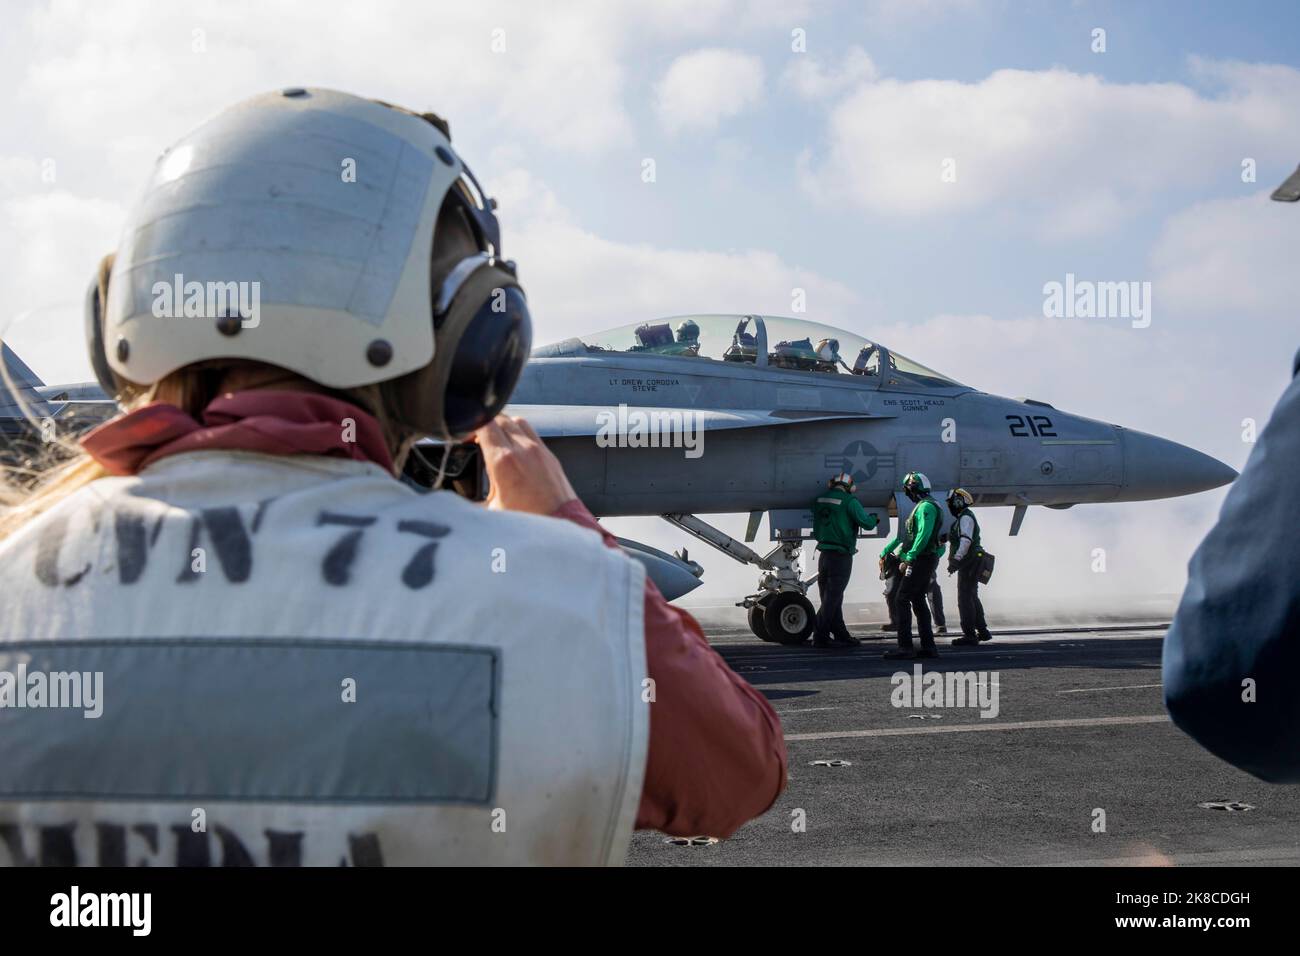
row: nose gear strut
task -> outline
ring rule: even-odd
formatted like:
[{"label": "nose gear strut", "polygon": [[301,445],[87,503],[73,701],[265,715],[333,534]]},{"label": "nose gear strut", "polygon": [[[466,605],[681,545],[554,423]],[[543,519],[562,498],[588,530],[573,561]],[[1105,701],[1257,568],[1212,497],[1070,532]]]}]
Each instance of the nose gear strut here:
[{"label": "nose gear strut", "polygon": [[751,631],[761,640],[794,646],[805,641],[813,630],[815,611],[806,591],[816,581],[816,574],[806,580],[802,576],[802,546],[804,538],[801,529],[777,529],[778,545],[765,555],[761,555],[744,543],[726,534],[691,514],[669,513],[661,516],[668,522],[740,563],[756,566],[762,571],[757,592],[747,596],[736,606],[746,608]]}]

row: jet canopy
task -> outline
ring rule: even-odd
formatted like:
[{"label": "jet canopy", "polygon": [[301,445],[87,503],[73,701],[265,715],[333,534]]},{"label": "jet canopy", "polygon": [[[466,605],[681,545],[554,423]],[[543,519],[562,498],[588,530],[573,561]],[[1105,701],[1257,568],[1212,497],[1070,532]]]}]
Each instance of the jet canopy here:
[{"label": "jet canopy", "polygon": [[649,320],[536,348],[531,356],[541,358],[639,355],[746,364],[776,370],[829,374],[854,374],[879,380],[882,367],[887,373],[884,384],[908,387],[952,387],[960,384],[898,353],[849,332],[810,321],[790,318],[750,315],[695,315]]}]

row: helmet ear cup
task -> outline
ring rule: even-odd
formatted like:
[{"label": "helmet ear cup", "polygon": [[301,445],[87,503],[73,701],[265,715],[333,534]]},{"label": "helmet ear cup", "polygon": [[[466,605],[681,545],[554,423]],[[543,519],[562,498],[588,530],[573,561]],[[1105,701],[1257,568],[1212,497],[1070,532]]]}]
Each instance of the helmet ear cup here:
[{"label": "helmet ear cup", "polygon": [[445,315],[439,318],[435,327],[435,354],[431,363],[390,383],[394,413],[403,424],[419,434],[457,441],[495,417],[508,401],[529,356],[532,332],[525,296],[515,276],[500,265],[486,261],[463,284]]},{"label": "helmet ear cup", "polygon": [[452,352],[445,389],[443,415],[447,432],[454,435],[472,432],[498,415],[513,392],[528,357],[531,345],[531,325],[522,289],[516,283],[496,288],[487,302],[473,314],[455,342],[439,343],[444,347],[451,346]]},{"label": "helmet ear cup", "polygon": [[116,398],[123,386],[109,364],[105,348],[103,319],[107,302],[109,279],[115,259],[115,253],[108,253],[101,261],[96,272],[88,284],[83,311],[86,341],[89,358],[95,375],[101,387],[108,396]]}]

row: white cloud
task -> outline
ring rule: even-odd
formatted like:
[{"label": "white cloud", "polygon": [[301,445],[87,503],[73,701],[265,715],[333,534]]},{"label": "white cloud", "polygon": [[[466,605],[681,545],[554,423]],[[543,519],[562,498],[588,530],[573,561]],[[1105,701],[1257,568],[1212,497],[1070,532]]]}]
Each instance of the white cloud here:
[{"label": "white cloud", "polygon": [[814,5],[810,0],[657,0],[653,3],[623,5],[624,15],[634,19],[636,30],[659,36],[686,37],[706,37],[725,32],[766,31],[773,27],[792,27],[811,18]]},{"label": "white cloud", "polygon": [[[910,216],[992,209],[1025,217],[1036,233],[1055,238],[1101,233],[1146,210],[1154,198],[1171,191],[1238,182],[1243,154],[1260,156],[1300,154],[1300,126],[1286,119],[1300,95],[1300,71],[1288,67],[1193,63],[1194,73],[1224,86],[1216,97],[1177,83],[1118,84],[1061,69],[1041,71],[999,70],[978,83],[937,80],[906,82],[888,79],[860,86],[835,107],[829,118],[825,150],[803,156],[801,172],[807,190],[825,199],[845,197],[872,212]],[[954,163],[955,181],[943,181],[946,161]]]},{"label": "white cloud", "polygon": [[804,98],[815,100],[837,95],[858,84],[874,80],[878,73],[872,60],[861,47],[852,46],[839,63],[830,64],[824,59],[808,54],[795,54],[782,75],[782,82]]},{"label": "white cloud", "polygon": [[428,5],[381,0],[362,5],[346,3],[304,5],[280,0],[255,6],[191,3],[144,5],[129,2],[55,3],[27,18],[28,66],[16,93],[16,106],[31,111],[50,134],[61,136],[71,149],[96,142],[102,154],[131,185],[140,182],[157,151],[202,120],[242,97],[289,84],[329,86],[419,109],[431,109],[473,127],[477,136],[526,133],[547,146],[573,152],[598,152],[628,142],[632,127],[623,105],[625,48],[635,33],[635,19],[596,3],[557,7],[512,4]]},{"label": "white cloud", "polygon": [[676,57],[655,89],[655,108],[664,127],[671,133],[686,129],[713,129],[721,120],[736,116],[758,104],[763,91],[763,65],[758,57],[732,50],[718,49],[701,49]]},{"label": "white cloud", "polygon": [[1300,243],[1300,209],[1267,199],[1273,184],[1249,197],[1203,201],[1171,217],[1165,224],[1150,256],[1154,270],[1153,289],[1163,308],[1191,318],[1215,321],[1240,333],[1243,347],[1261,344],[1260,334],[1280,333],[1282,348],[1300,346],[1297,299],[1292,280],[1297,271],[1296,251]]},{"label": "white cloud", "polygon": [[645,243],[615,242],[580,226],[546,186],[521,169],[495,179],[493,191],[500,201],[505,249],[520,262],[520,274],[538,324],[534,337],[539,343],[601,330],[652,317],[688,313],[727,312],[790,313],[793,289],[806,289],[809,312],[820,318],[847,314],[859,304],[855,293],[839,282],[783,260],[771,251],[755,248],[722,252],[684,247],[664,248]]},{"label": "white cloud", "polygon": [[0,273],[0,302],[5,304],[0,316],[0,334],[46,381],[86,380],[90,368],[82,347],[82,295],[101,257],[115,246],[125,210],[117,203],[75,195],[61,188],[47,191],[0,200],[0,214],[8,226],[0,236],[0,259],[6,266]]}]

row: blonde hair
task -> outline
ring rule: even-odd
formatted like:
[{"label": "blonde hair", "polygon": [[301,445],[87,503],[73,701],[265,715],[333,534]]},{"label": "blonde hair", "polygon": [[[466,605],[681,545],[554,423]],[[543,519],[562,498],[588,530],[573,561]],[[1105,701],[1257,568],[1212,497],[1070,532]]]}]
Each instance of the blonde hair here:
[{"label": "blonde hair", "polygon": [[[28,462],[4,466],[0,478],[0,542],[77,491],[110,473],[73,441],[58,437],[43,442]],[[187,366],[146,387],[132,387],[117,397],[123,412],[117,417],[156,402],[173,405],[199,421],[206,406],[222,392],[222,382],[231,371],[270,367],[258,362],[219,360]],[[392,410],[392,401],[383,383],[342,390],[332,390],[328,393],[358,406],[377,420],[396,467],[400,466],[416,436],[400,426]],[[35,429],[40,430],[41,424],[15,388],[7,369],[0,367],[5,382]],[[305,379],[301,380],[304,387],[320,389]]]}]

